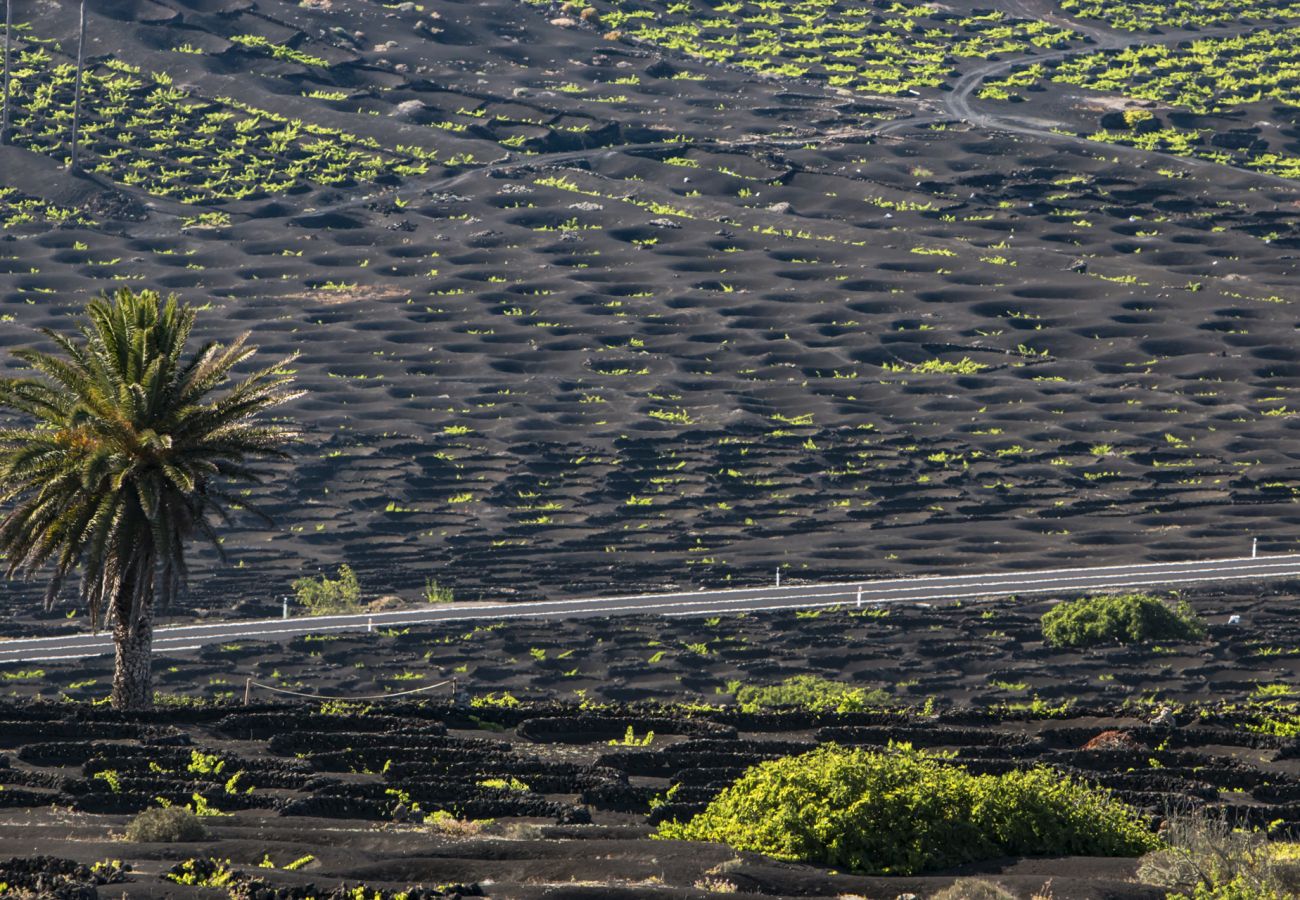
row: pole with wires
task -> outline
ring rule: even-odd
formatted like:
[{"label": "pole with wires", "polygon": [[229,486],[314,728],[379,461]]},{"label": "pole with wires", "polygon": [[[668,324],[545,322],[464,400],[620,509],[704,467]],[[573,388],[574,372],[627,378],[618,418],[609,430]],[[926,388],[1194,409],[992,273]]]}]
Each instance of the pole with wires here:
[{"label": "pole with wires", "polygon": [[72,126],[70,171],[76,173],[80,171],[79,160],[79,133],[81,100],[83,91],[84,65],[84,48],[86,28],[86,0],[81,0],[75,89],[74,94],[74,105]]},{"label": "pole with wires", "polygon": [[5,14],[3,54],[3,84],[0,90],[3,100],[3,111],[0,115],[0,145],[8,145],[10,138],[11,104],[11,54],[12,32],[12,16],[13,0],[5,0]]}]

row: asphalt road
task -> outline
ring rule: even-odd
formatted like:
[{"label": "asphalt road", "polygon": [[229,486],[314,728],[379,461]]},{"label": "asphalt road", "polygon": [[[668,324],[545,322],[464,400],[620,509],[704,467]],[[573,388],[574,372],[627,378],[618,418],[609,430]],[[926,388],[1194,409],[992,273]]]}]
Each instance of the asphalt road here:
[{"label": "asphalt road", "polygon": [[[448,621],[469,622],[529,618],[577,618],[623,615],[706,616],[842,605],[874,605],[991,599],[1011,596],[1050,595],[1066,598],[1088,593],[1152,587],[1238,581],[1264,581],[1300,577],[1300,553],[1267,557],[943,576],[930,576],[822,584],[637,595],[536,602],[449,604],[368,614],[262,620],[237,620],[156,629],[154,651],[161,654],[193,650],[209,644],[246,640],[281,640],[306,634],[379,629]],[[68,636],[0,641],[0,664],[72,659],[112,652],[111,636],[86,632]]]}]

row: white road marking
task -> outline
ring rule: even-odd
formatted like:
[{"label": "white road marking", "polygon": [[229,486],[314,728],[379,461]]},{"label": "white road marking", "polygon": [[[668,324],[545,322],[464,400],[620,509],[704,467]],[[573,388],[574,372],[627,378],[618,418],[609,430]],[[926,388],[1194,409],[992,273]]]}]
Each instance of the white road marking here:
[{"label": "white road marking", "polygon": [[[1270,557],[1237,557],[1206,562],[1186,561],[1099,567],[1077,567],[1015,572],[917,576],[887,579],[833,582],[814,586],[820,589],[842,587],[856,589],[858,585],[878,591],[885,585],[914,585],[924,588],[929,582],[1004,579],[1012,579],[1021,583],[1045,581],[1044,576],[1084,572],[1090,577],[1104,578],[1107,573],[1121,574],[1137,569],[1173,569],[1188,567],[1198,571],[1237,571],[1250,563],[1259,568],[1284,567],[1293,562],[1300,567],[1300,554]],[[690,592],[651,593],[542,602],[558,605],[575,606],[639,600],[663,601],[667,599],[742,594],[755,595],[798,590],[798,587],[776,588],[771,585]],[[409,609],[384,612],[351,614],[316,617],[315,622],[364,622],[371,619],[377,624],[393,624],[390,620],[410,615]],[[232,622],[161,627],[155,630],[155,638],[167,634],[229,628]],[[511,610],[514,616],[523,608],[541,604],[535,603],[500,603],[475,606],[475,612],[498,609]],[[25,642],[94,639],[93,634],[75,637],[17,639]],[[240,624],[254,625],[283,623],[284,619],[262,619]],[[432,609],[424,614],[437,618],[446,609]]]},{"label": "white road marking", "polygon": [[[1119,589],[1155,585],[1300,577],[1300,553],[1274,557],[1242,557],[1202,562],[1190,561],[1099,567],[1077,567],[987,574],[937,575],[784,587],[734,588],[710,591],[645,594],[524,603],[477,604],[471,608],[444,607],[415,613],[405,610],[290,620],[276,619],[157,628],[155,635],[154,652],[182,652],[240,639],[267,639],[340,631],[369,630],[371,624],[384,628],[425,624],[528,618],[584,617],[638,613],[680,617],[845,605],[859,596],[870,605],[987,598],[1025,594]],[[111,638],[106,633],[12,640],[0,646],[0,663],[77,659],[112,652]]]}]

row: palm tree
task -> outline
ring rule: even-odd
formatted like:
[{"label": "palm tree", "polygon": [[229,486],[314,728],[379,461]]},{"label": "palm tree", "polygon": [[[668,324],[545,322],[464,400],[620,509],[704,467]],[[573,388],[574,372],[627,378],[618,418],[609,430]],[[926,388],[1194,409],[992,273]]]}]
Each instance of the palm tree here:
[{"label": "palm tree", "polygon": [[150,662],[154,603],[166,606],[184,586],[187,574],[185,544],[198,535],[217,545],[213,518],[228,523],[231,510],[251,507],[228,492],[229,481],[259,482],[258,461],[288,457],[283,446],[299,437],[294,426],[265,422],[261,413],[299,396],[285,367],[294,357],[255,371],[231,385],[232,370],[257,353],[245,334],[227,346],[212,342],[183,359],[196,311],[176,298],[124,289],[89,302],[79,339],[44,330],[59,352],[14,351],[37,377],[0,379],[0,409],[18,413],[30,426],[0,430],[0,506],[14,504],[0,522],[0,550],[9,577],[32,578],[45,567],[52,569],[44,599],[49,608],[69,575],[80,568],[80,598],[88,606],[93,628],[105,622],[112,627],[116,653],[111,699],[114,708],[143,708],[153,704]]}]

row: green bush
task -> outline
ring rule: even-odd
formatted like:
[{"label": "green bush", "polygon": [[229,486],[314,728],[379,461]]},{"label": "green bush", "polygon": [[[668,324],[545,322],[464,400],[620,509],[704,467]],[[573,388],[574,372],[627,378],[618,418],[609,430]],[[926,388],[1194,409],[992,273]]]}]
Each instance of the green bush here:
[{"label": "green bush", "polygon": [[206,830],[197,816],[186,807],[171,806],[164,808],[150,808],[140,813],[127,825],[126,838],[129,842],[142,843],[162,843],[196,841],[206,838]]},{"label": "green bush", "polygon": [[324,615],[357,612],[360,608],[360,591],[358,579],[350,566],[344,564],[339,567],[337,579],[332,580],[323,575],[316,579],[310,578],[301,578],[294,581],[291,586],[295,592],[299,603],[307,609],[310,615]]},{"label": "green bush", "polygon": [[778,684],[750,686],[734,682],[728,686],[742,712],[751,712],[784,707],[802,709],[815,712],[860,712],[890,704],[894,698],[883,690],[861,688],[811,675],[805,674],[791,677]]},{"label": "green bush", "polygon": [[1192,641],[1204,639],[1206,632],[1205,624],[1191,607],[1183,600],[1173,607],[1158,598],[1147,594],[1132,593],[1119,595],[1098,595],[1062,603],[1045,613],[1041,620],[1042,632],[1047,642],[1053,646],[1087,647],[1108,643],[1132,644],[1148,641]]},{"label": "green bush", "polygon": [[738,850],[758,852],[783,860],[813,862],[867,874],[905,875],[1010,855],[1137,856],[1159,844],[1138,813],[1103,791],[1045,767],[999,775],[974,775],[939,756],[898,744],[881,753],[829,744],[805,754],[755,765],[690,822],[662,822],[657,837],[725,843]]},{"label": "green bush", "polygon": [[1300,896],[1300,844],[1270,842],[1262,832],[1237,829],[1221,818],[1212,817],[1202,809],[1193,814],[1170,817],[1162,831],[1165,846],[1144,856],[1139,863],[1137,875],[1139,881],[1169,889],[1168,900],[1283,900]]}]

